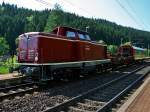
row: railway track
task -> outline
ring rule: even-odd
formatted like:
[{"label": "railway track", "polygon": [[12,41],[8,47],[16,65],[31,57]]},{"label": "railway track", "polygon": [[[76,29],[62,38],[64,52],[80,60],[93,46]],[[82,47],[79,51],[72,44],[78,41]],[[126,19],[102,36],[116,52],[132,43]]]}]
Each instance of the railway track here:
[{"label": "railway track", "polygon": [[6,87],[4,88],[0,88],[0,101],[1,101],[7,98],[7,99],[11,97],[13,97],[17,95],[22,95],[23,94],[32,92],[38,88],[35,84],[36,83],[24,83],[26,84],[21,84],[13,86]]},{"label": "railway track", "polygon": [[[0,87],[0,101],[5,100],[3,99],[8,99],[9,97],[13,97],[18,95],[22,95],[26,93],[29,93],[37,89],[38,89],[37,86],[34,85],[37,83],[29,82],[27,84],[27,82],[23,84],[15,85],[7,87],[2,87],[4,88]],[[56,85],[60,85],[65,84],[62,82],[59,84],[59,82],[55,82],[51,81],[53,82],[49,84],[51,85],[47,84],[51,87],[56,86]],[[122,66],[121,68],[123,68]],[[88,80],[88,77],[87,78]]]},{"label": "railway track", "polygon": [[67,112],[65,111],[72,112],[82,112],[89,111],[89,112],[93,111],[100,112],[104,112],[110,110],[115,103],[125,94],[133,87],[137,84],[137,82],[141,81],[147,74],[142,75],[137,73],[135,73],[139,71],[146,66],[142,66],[133,71],[128,73],[125,75],[121,76],[106,83],[95,88],[93,88],[79,95],[60,104],[56,105],[52,107],[49,107],[45,110],[42,112],[52,112],[61,111]]}]

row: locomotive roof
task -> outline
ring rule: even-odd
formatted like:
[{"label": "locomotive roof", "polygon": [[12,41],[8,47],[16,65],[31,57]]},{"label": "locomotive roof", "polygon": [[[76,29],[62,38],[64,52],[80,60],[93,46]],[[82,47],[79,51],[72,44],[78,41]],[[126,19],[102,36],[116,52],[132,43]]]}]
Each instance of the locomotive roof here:
[{"label": "locomotive roof", "polygon": [[145,49],[138,47],[130,45],[123,45],[120,47],[130,47],[136,50],[141,51],[145,51]]},{"label": "locomotive roof", "polygon": [[88,32],[78,29],[76,29],[71,27],[63,26],[58,26],[60,27],[56,27],[54,30],[61,28],[65,29],[70,30],[76,31],[80,33],[88,34]]},{"label": "locomotive roof", "polygon": [[133,46],[134,49],[141,51],[145,51],[145,49],[139,47]]},{"label": "locomotive roof", "polygon": [[127,45],[129,44],[125,45],[121,45],[120,47],[132,47],[132,45]]},{"label": "locomotive roof", "polygon": [[[43,32],[29,32],[19,35],[19,38],[26,37],[30,36],[30,38],[34,37],[33,38],[37,35],[50,36],[57,37],[59,37],[55,34],[54,34]],[[38,36],[38,37],[39,37],[40,36]]]},{"label": "locomotive roof", "polygon": [[[80,33],[88,34],[88,32],[77,29],[71,27],[63,26],[58,26],[60,27],[55,27],[57,28],[53,29],[53,31],[58,29],[61,28],[68,30],[76,31]],[[19,35],[22,36],[23,36],[27,34],[28,35],[51,35],[56,36],[50,32],[49,33],[43,32],[28,32],[23,34]]]}]

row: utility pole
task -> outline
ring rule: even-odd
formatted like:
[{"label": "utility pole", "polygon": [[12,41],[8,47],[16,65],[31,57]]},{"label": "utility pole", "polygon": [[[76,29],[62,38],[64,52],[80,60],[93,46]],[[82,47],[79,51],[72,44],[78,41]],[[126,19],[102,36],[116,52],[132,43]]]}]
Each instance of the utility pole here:
[{"label": "utility pole", "polygon": [[89,27],[90,26],[86,26],[86,33],[88,31]]},{"label": "utility pole", "polygon": [[149,49],[150,51],[149,47],[150,47],[148,43],[148,58],[149,56]]},{"label": "utility pole", "polygon": [[121,45],[122,47],[122,43],[123,39],[122,37],[120,41]]},{"label": "utility pole", "polygon": [[130,36],[129,38],[129,41],[132,46],[132,41]]}]

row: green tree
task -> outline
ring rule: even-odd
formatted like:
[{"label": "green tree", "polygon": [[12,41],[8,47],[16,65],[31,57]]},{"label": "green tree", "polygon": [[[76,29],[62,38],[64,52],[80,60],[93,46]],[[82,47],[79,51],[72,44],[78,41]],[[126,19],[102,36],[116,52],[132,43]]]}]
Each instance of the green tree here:
[{"label": "green tree", "polygon": [[118,47],[114,45],[108,45],[107,49],[109,53],[112,53],[110,54],[115,55],[117,53]]},{"label": "green tree", "polygon": [[9,49],[9,46],[6,41],[5,39],[6,38],[0,37],[0,55],[3,55],[7,53]]},{"label": "green tree", "polygon": [[54,5],[54,10],[56,10],[59,11],[57,10],[62,11],[63,10],[61,6],[57,3]]},{"label": "green tree", "polygon": [[62,18],[63,20],[62,16],[63,18],[62,11],[58,10],[52,10],[48,18],[46,26],[44,31],[46,32],[50,32],[51,31],[56,27],[62,25]]}]

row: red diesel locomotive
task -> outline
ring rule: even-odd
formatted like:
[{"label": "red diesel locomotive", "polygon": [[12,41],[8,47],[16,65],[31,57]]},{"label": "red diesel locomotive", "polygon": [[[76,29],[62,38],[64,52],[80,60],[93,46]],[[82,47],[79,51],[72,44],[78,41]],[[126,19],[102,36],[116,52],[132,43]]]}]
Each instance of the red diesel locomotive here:
[{"label": "red diesel locomotive", "polygon": [[132,63],[136,61],[142,61],[147,58],[146,57],[145,49],[137,47],[130,45],[123,45],[119,47],[119,52],[122,58],[123,56],[124,60],[124,64],[127,64]]},{"label": "red diesel locomotive", "polygon": [[[75,70],[80,72],[84,71],[88,72],[102,67],[103,66],[108,66],[110,63],[110,59],[107,58],[107,47],[104,45],[91,41],[91,40],[87,32],[67,27],[58,27],[51,32],[52,33],[35,32],[31,32],[23,34],[19,36],[18,58],[18,62],[20,63],[23,73],[30,74],[34,77],[35,77],[39,80],[44,80],[56,78],[60,77],[64,77],[64,72],[66,72],[65,77],[67,73],[68,75],[73,74],[74,69]],[[80,75],[78,74],[80,73],[76,74],[74,75]]]},{"label": "red diesel locomotive", "polygon": [[126,65],[137,62],[141,62],[146,59],[147,59],[145,51],[143,48],[136,47],[131,45],[121,45],[118,49],[118,53],[116,54],[117,55],[110,58],[111,60],[111,62],[113,66],[114,67],[122,65]]}]

